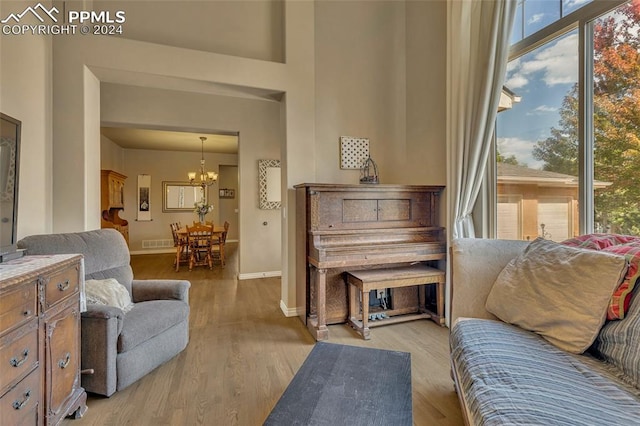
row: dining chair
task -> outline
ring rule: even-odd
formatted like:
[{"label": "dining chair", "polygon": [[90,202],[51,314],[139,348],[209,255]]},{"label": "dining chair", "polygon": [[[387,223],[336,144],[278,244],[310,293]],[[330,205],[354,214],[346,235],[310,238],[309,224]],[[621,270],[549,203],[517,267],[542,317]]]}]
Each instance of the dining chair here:
[{"label": "dining chair", "polygon": [[201,224],[197,224],[193,226],[187,226],[188,243],[190,252],[189,263],[189,270],[191,271],[194,265],[209,265],[209,268],[212,269],[213,263],[211,251],[213,232],[213,227]]},{"label": "dining chair", "polygon": [[171,229],[174,242],[174,246],[176,249],[176,256],[174,260],[174,265],[176,269],[176,272],[179,271],[179,267],[181,263],[188,264],[190,259],[189,258],[189,249],[187,236],[179,234],[178,231],[181,227],[179,223],[170,223],[170,227]]},{"label": "dining chair", "polygon": [[224,250],[227,236],[230,225],[228,221],[224,221],[224,230],[219,237],[217,242],[214,241],[211,248],[212,254],[215,257],[219,257],[221,266],[225,266],[225,254]]}]

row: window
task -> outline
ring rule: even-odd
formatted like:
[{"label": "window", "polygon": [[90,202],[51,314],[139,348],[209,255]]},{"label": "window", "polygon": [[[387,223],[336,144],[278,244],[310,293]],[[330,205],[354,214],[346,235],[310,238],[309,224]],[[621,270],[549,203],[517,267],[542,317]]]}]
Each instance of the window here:
[{"label": "window", "polygon": [[[514,26],[511,60],[508,67],[503,96],[507,93],[514,102],[498,115],[496,130],[496,167],[497,185],[496,231],[498,238],[531,239],[540,236],[558,241],[583,233],[597,231],[640,235],[640,0],[611,2],[524,0],[518,4],[518,12]],[[513,218],[514,207],[504,202],[520,197],[521,218],[516,222]],[[581,78],[579,69],[585,70]]]},{"label": "window", "polygon": [[[573,30],[510,62],[508,68],[505,87],[518,94],[519,102],[514,103],[512,108],[499,112],[497,120],[497,189],[498,197],[505,195],[518,196],[523,202],[522,220],[518,223],[519,229],[508,232],[506,228],[511,221],[499,204],[497,212],[498,237],[510,239],[517,235],[517,239],[532,240],[539,236],[548,235],[551,229],[566,227],[566,220],[561,224],[555,224],[547,218],[541,219],[541,197],[567,197],[577,202],[579,195],[577,153],[577,140],[566,137],[563,127],[577,127],[576,114],[565,114],[563,107],[567,93],[572,93],[576,90],[578,78],[578,31]],[[571,154],[566,154],[560,150],[560,145]],[[555,236],[568,234],[554,231]]]},{"label": "window", "polygon": [[600,187],[594,190],[594,227],[596,231],[640,235],[640,55],[638,50],[640,45],[640,2],[633,2],[622,6],[596,20],[594,24],[593,75],[594,176]]},{"label": "window", "polygon": [[511,39],[512,44],[516,43],[575,11],[588,4],[591,0],[519,0],[517,4],[515,20],[512,30]]}]

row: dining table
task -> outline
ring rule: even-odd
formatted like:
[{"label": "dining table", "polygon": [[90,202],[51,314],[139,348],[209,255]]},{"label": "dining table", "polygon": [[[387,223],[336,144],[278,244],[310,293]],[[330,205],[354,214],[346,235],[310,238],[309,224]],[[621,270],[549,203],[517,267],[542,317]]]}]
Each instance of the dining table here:
[{"label": "dining table", "polygon": [[[187,226],[183,226],[176,231],[179,238],[178,239],[179,242],[176,248],[176,271],[179,271],[180,257],[182,252],[184,248],[184,246],[188,246],[188,233]],[[212,231],[214,242],[217,238],[217,242],[221,241],[223,233],[225,232],[224,226],[220,225],[214,225]],[[224,262],[224,259],[221,260]]]}]

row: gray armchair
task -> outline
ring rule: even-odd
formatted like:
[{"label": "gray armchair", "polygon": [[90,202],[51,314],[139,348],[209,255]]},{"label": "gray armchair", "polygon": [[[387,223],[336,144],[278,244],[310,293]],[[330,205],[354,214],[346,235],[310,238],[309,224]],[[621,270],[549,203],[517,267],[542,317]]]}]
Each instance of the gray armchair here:
[{"label": "gray armchair", "polygon": [[37,235],[26,237],[18,242],[18,247],[27,249],[27,255],[79,253],[84,254],[85,279],[114,278],[126,287],[134,304],[133,308],[125,314],[121,309],[115,307],[89,304],[81,317],[81,369],[94,369],[94,374],[82,376],[82,385],[86,391],[108,396],[128,386],[181,352],[189,342],[189,312],[188,295],[190,282],[182,280],[134,280],[130,262],[130,254],[123,236],[112,228],[92,231],[74,233]]}]

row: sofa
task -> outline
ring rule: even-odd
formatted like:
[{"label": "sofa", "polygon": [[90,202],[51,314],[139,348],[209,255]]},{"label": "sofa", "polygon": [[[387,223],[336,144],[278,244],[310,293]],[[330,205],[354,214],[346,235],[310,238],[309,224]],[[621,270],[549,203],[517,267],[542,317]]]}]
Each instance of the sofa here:
[{"label": "sofa", "polygon": [[[588,236],[574,244],[542,243],[551,250],[559,250],[560,256],[550,261],[538,252],[540,242],[475,239],[454,239],[450,247],[451,276],[450,349],[451,370],[466,425],[640,425],[640,298],[628,288],[623,319],[607,319],[614,295],[633,271],[633,280],[638,277],[637,258],[631,266],[630,257],[605,252],[599,247],[582,247],[591,244]],[[540,279],[553,281],[550,292],[565,291],[565,296],[547,297],[549,282],[543,282],[541,287],[529,284]],[[574,263],[574,254],[581,257],[584,252],[597,253],[600,257]],[[564,268],[563,274],[554,273],[552,279],[545,276],[547,268]],[[589,308],[575,317],[572,313],[574,309]],[[615,247],[618,251],[630,249],[622,243]],[[589,330],[579,331],[583,324],[590,322]],[[597,288],[590,293],[600,282],[608,291]]]},{"label": "sofa", "polygon": [[187,346],[189,339],[189,305],[188,301],[190,282],[182,280],[137,280],[133,278],[128,246],[122,234],[113,229],[102,229],[86,232],[53,234],[28,236],[18,242],[18,247],[26,249],[28,255],[79,253],[84,256],[84,271],[86,280],[98,285],[110,282],[126,289],[128,306],[87,303],[86,310],[81,315],[81,365],[83,370],[93,370],[93,374],[82,374],[81,383],[86,391],[102,395],[109,396],[125,388],[177,355]]}]

